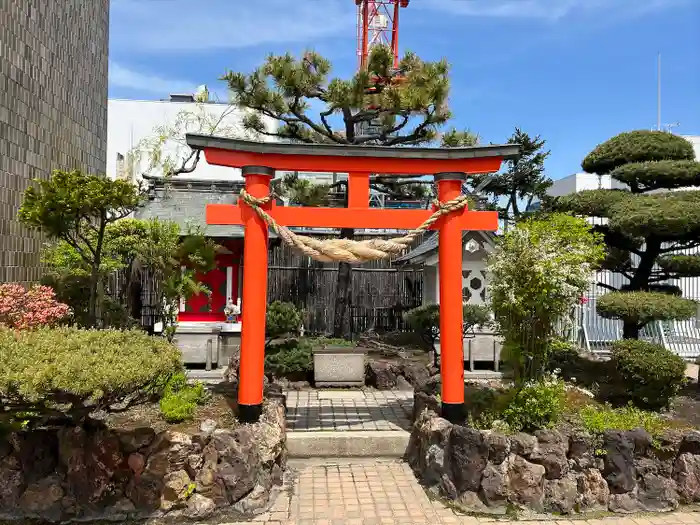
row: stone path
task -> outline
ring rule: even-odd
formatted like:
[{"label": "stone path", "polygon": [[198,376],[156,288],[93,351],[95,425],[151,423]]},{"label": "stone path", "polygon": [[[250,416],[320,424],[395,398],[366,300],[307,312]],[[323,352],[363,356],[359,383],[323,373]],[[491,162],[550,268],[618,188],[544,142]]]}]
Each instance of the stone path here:
[{"label": "stone path", "polygon": [[[438,502],[430,499],[416,480],[408,465],[400,461],[381,461],[369,460],[329,461],[305,464],[298,469],[298,476],[288,482],[287,490],[278,497],[271,511],[258,517],[247,525],[446,525],[477,525],[488,522],[496,522],[494,518],[475,517],[456,514],[453,510]],[[667,514],[582,520],[568,520],[557,517],[541,521],[520,521],[517,525],[533,525],[544,522],[553,525],[667,525],[700,524],[700,512],[678,512]]]},{"label": "stone path", "polygon": [[334,431],[405,431],[410,429],[410,418],[413,402],[413,391],[308,390],[310,391],[287,391],[287,428],[289,432]]}]

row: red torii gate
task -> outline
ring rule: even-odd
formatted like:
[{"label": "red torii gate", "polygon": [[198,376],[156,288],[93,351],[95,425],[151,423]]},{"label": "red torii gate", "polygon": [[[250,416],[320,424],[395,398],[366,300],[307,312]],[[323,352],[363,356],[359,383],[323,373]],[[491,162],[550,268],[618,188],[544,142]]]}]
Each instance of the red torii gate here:
[{"label": "red torii gate", "polygon": [[[208,164],[242,168],[246,192],[254,198],[268,197],[275,170],[348,173],[348,208],[313,208],[276,206],[273,201],[261,206],[279,225],[301,227],[414,229],[433,214],[433,210],[377,209],[369,207],[370,173],[385,176],[434,174],[440,203],[446,203],[460,196],[462,184],[468,174],[498,172],[503,160],[517,157],[519,145],[454,148],[398,148],[374,146],[316,145],[256,142],[188,133],[186,140],[191,149],[203,150]],[[257,421],[261,413],[263,394],[265,329],[268,267],[268,226],[247,202],[239,205],[209,204],[206,209],[207,225],[243,225],[245,229],[243,269],[242,324],[238,394],[239,420],[246,422]],[[470,211],[465,207],[440,218],[431,228],[439,230],[440,328],[441,340],[442,416],[453,422],[462,422],[464,418],[464,380],[462,324],[462,230],[495,231],[498,227],[498,214],[492,211]]]}]

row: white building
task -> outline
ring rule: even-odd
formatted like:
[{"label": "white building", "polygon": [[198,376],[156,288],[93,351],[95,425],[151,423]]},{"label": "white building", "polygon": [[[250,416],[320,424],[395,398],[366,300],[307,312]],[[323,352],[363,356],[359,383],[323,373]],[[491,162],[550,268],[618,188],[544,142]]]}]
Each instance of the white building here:
[{"label": "white building", "polygon": [[[111,178],[128,178],[137,182],[143,174],[154,176],[163,176],[162,170],[149,168],[148,152],[153,150],[152,145],[145,145],[142,141],[157,142],[159,134],[173,130],[172,139],[167,141],[162,150],[163,158],[169,158],[179,166],[192,152],[184,142],[185,133],[215,134],[253,139],[242,127],[242,119],[245,112],[226,103],[208,101],[205,86],[199,94],[172,95],[166,100],[139,100],[109,99],[108,104],[107,173]],[[229,180],[241,178],[240,171],[225,167],[208,165],[205,159],[201,157],[195,173],[177,175],[184,178]],[[268,130],[273,131],[278,124],[272,119],[267,119]]]}]

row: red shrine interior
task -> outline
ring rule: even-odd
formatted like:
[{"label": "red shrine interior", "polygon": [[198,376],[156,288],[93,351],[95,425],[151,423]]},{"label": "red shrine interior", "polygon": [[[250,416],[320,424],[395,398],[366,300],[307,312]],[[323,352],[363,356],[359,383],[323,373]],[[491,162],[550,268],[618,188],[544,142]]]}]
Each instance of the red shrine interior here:
[{"label": "red shrine interior", "polygon": [[226,321],[224,310],[229,298],[235,305],[240,295],[240,283],[243,247],[243,239],[216,240],[221,247],[216,257],[214,269],[204,274],[198,274],[196,278],[211,292],[197,294],[182,302],[178,316],[178,322],[222,322]]}]

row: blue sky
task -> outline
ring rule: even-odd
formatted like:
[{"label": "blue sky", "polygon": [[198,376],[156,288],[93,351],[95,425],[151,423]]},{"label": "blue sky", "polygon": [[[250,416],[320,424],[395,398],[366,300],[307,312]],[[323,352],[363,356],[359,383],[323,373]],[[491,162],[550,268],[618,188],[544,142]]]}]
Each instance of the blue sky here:
[{"label": "blue sky", "polygon": [[[657,53],[662,55],[662,124],[681,123],[674,131],[681,134],[700,134],[700,0],[412,0],[410,8],[402,10],[400,46],[430,60],[446,57],[451,64],[453,125],[480,133],[484,142],[504,142],[516,126],[545,138],[552,153],[547,165],[548,175],[555,179],[579,171],[582,158],[597,144],[622,131],[653,128],[656,124]],[[202,83],[225,96],[225,85],[217,79],[227,70],[250,71],[264,60],[267,54],[314,49],[332,60],[336,76],[349,77],[356,67],[356,9],[354,0],[137,0],[111,0],[110,98],[160,99],[172,92],[189,92]]]}]

